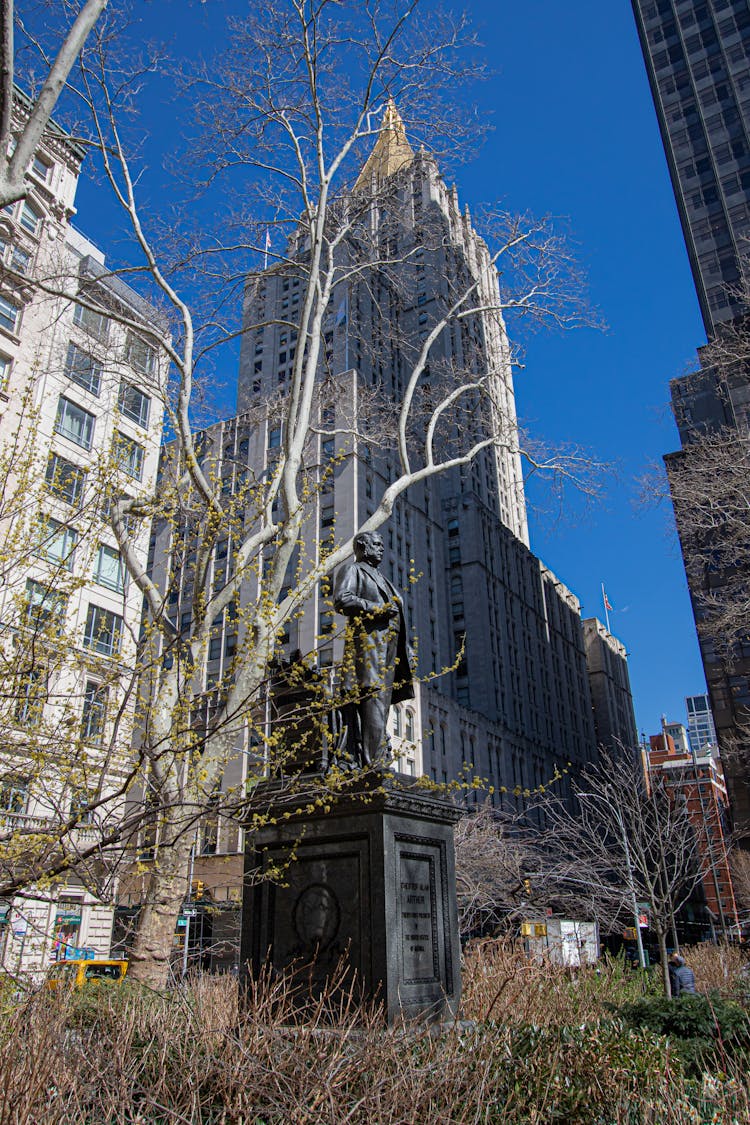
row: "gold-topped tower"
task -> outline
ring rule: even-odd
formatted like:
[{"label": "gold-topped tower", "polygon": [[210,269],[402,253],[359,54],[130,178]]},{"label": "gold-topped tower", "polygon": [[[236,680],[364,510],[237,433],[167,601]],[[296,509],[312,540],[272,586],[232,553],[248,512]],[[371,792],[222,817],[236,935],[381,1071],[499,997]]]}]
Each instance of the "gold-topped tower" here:
[{"label": "gold-topped tower", "polygon": [[354,187],[355,192],[371,185],[374,177],[376,182],[381,182],[412,162],[414,155],[414,151],[408,141],[402,119],[392,98],[389,98],[386,107],[376,143],[359,176]]}]

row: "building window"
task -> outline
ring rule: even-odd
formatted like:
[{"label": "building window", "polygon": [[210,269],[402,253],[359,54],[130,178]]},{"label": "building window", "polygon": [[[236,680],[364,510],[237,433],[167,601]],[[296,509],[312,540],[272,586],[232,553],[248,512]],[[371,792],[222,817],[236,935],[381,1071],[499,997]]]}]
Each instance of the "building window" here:
[{"label": "building window", "polygon": [[101,384],[102,365],[95,360],[93,356],[80,349],[75,344],[69,343],[65,366],[65,376],[95,396],[99,396]]},{"label": "building window", "polygon": [[19,220],[21,227],[32,235],[37,236],[41,230],[42,215],[26,200],[21,209]]},{"label": "building window", "polygon": [[407,741],[414,742],[415,733],[414,720],[414,714],[411,710],[407,708],[405,714],[405,737]]},{"label": "building window", "polygon": [[0,296],[0,327],[13,334],[17,333],[21,311],[20,307],[16,305],[3,296]]},{"label": "building window", "polygon": [[124,592],[126,581],[126,574],[124,564],[120,552],[116,549],[105,544],[101,544],[96,555],[94,570],[94,582],[118,593]]},{"label": "building window", "polygon": [[45,183],[49,182],[52,173],[53,165],[37,154],[33,158],[30,170],[38,179]]},{"label": "building window", "polygon": [[88,333],[100,341],[106,341],[109,334],[109,319],[102,313],[77,303],[74,307],[74,324],[82,328]]},{"label": "building window", "polygon": [[203,823],[201,837],[201,854],[206,855],[213,855],[217,853],[218,849],[219,823],[218,810],[219,796],[211,798],[210,802],[211,810],[207,813]]},{"label": "building window", "polygon": [[99,653],[106,655],[112,655],[119,652],[123,620],[121,616],[96,605],[89,604],[84,636],[84,645]]},{"label": "building window", "polygon": [[108,693],[107,687],[88,680],[85,687],[82,713],[81,738],[85,741],[100,745],[104,734]]},{"label": "building window", "polygon": [[49,516],[42,516],[40,520],[40,528],[39,543],[35,553],[47,561],[68,570],[72,570],[74,552],[77,539],[77,532],[61,522]]},{"label": "building window", "polygon": [[142,477],[145,452],[144,448],[133,439],[119,431],[115,434],[115,456],[120,469],[135,479],[140,480]]},{"label": "building window", "polygon": [[268,445],[269,449],[279,448],[281,443],[281,427],[273,427],[269,432]]},{"label": "building window", "polygon": [[133,384],[123,381],[120,385],[118,400],[118,405],[122,414],[143,428],[148,426],[151,399]]},{"label": "building window", "polygon": [[[95,801],[95,795],[85,790],[75,790],[71,798],[70,811],[71,817],[76,819],[79,826],[85,826],[93,823],[93,812],[90,806]],[[93,739],[90,741],[97,741]]]},{"label": "building window", "polygon": [[3,813],[22,814],[26,812],[29,793],[29,779],[20,777],[5,777],[0,784],[0,809]]},{"label": "building window", "polygon": [[33,256],[28,252],[17,245],[13,245],[3,253],[3,257],[11,269],[23,275],[28,274]]},{"label": "building window", "polygon": [[55,428],[57,433],[85,449],[89,450],[92,446],[95,419],[93,415],[65,397],[60,395],[58,406]]},{"label": "building window", "polygon": [[52,590],[49,586],[29,578],[26,583],[25,598],[26,598],[25,615],[26,623],[36,629],[45,628],[49,623],[55,627],[55,631],[59,631],[64,617],[67,601],[67,597]]},{"label": "building window", "polygon": [[6,386],[11,368],[12,364],[12,360],[8,357],[0,354],[0,391]]},{"label": "building window", "polygon": [[220,658],[222,651],[222,638],[220,634],[211,638],[209,642],[208,655],[208,660],[211,661],[217,660]]},{"label": "building window", "polygon": [[126,341],[126,360],[137,371],[148,376],[153,375],[156,369],[156,349],[134,334],[129,332]]},{"label": "building window", "polygon": [[47,676],[45,671],[38,667],[25,667],[21,671],[17,681],[17,690],[15,694],[14,716],[17,722],[30,726],[36,725],[41,719],[44,705],[47,698]]},{"label": "building window", "polygon": [[61,499],[72,505],[79,504],[82,498],[86,478],[86,474],[83,469],[55,453],[51,453],[48,460],[45,476],[48,489]]}]

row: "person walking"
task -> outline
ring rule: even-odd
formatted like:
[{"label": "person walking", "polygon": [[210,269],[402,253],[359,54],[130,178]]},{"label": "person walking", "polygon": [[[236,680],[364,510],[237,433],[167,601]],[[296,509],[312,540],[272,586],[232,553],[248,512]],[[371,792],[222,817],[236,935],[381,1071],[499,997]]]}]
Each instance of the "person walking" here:
[{"label": "person walking", "polygon": [[696,993],[695,978],[693,971],[679,954],[674,953],[669,956],[669,968],[671,989],[673,998],[686,994],[692,994]]}]

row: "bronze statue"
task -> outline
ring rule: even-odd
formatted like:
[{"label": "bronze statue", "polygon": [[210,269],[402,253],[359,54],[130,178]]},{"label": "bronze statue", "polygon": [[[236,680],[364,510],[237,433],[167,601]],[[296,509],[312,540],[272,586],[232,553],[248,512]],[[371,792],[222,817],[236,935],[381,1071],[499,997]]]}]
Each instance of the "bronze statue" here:
[{"label": "bronze statue", "polygon": [[391,704],[414,697],[403,603],[398,591],[378,569],[384,553],[383,539],[377,532],[366,532],[354,537],[355,561],[345,565],[337,572],[334,585],[334,602],[336,610],[348,618],[341,684],[346,700],[342,710],[347,731],[346,750],[353,761],[363,766],[369,766],[380,759],[387,760],[390,750],[386,725]]}]

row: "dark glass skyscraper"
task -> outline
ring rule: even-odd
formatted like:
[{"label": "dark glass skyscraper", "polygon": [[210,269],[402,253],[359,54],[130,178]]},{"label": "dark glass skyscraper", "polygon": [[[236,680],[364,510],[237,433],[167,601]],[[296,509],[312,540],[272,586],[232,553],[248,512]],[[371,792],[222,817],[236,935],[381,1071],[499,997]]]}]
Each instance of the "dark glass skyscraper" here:
[{"label": "dark glass skyscraper", "polygon": [[720,324],[741,314],[743,307],[731,290],[740,278],[740,263],[750,248],[750,5],[746,0],[633,0],[633,7],[703,318],[709,338]]},{"label": "dark glass skyscraper", "polygon": [[[750,4],[747,0],[632,0],[635,16],[708,341],[722,334],[722,328],[742,326],[748,310],[739,285],[748,275],[750,253]],[[726,589],[727,572],[718,565],[704,566],[702,555],[694,553],[678,504],[676,511],[710,699],[723,756],[736,826],[743,831],[750,829],[750,772],[748,768],[750,704],[750,651],[745,643],[720,645],[701,626],[710,611],[710,600]],[[674,493],[676,474],[690,468],[691,447],[703,436],[728,430],[746,435],[750,426],[750,379],[745,365],[736,363],[729,369],[712,367],[708,350],[695,373],[671,381],[672,403],[683,449],[665,458]],[[717,558],[727,559],[729,541],[715,538],[722,534],[718,524],[712,533]],[[735,555],[729,569],[738,570]]]}]

